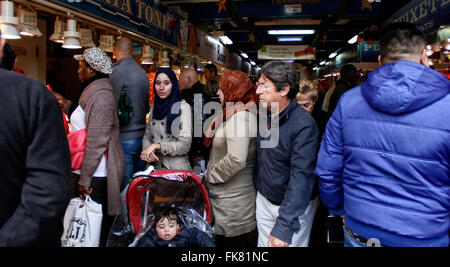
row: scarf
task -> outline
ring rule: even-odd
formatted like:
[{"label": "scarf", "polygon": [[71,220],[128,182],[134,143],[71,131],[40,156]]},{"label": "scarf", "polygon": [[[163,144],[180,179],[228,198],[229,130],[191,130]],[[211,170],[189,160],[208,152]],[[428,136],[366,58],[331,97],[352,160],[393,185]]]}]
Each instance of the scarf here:
[{"label": "scarf", "polygon": [[221,76],[219,84],[220,84],[220,89],[224,96],[224,107],[222,111],[213,121],[208,129],[203,142],[204,145],[209,148],[211,145],[216,131],[224,121],[225,122],[235,114],[242,111],[248,111],[257,114],[257,101],[256,88],[252,81],[248,76],[248,75],[240,71],[227,71]]}]

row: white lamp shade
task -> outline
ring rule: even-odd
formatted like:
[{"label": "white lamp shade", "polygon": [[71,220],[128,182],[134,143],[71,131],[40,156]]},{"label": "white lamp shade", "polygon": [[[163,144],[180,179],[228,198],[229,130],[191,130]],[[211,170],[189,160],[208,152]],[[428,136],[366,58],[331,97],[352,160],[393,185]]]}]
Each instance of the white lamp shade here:
[{"label": "white lamp shade", "polygon": [[80,37],[80,33],[76,31],[76,20],[70,19],[67,22],[67,31],[64,31],[64,43],[61,47],[68,49],[80,49],[81,47],[79,39]]},{"label": "white lamp shade", "polygon": [[167,51],[163,51],[162,54],[161,62],[160,67],[163,68],[170,68],[170,65],[169,61],[170,61],[168,57],[168,53]]},{"label": "white lamp shade", "polygon": [[78,39],[74,37],[67,37],[65,38],[64,39],[64,44],[62,46],[63,48],[70,49],[80,49],[81,47],[80,43]]},{"label": "white lamp shade", "polygon": [[19,39],[21,38],[16,28],[15,27],[18,23],[18,18],[14,16],[14,3],[11,1],[1,1],[1,7],[0,24],[0,28],[2,32],[2,38],[7,39]]},{"label": "white lamp shade", "polygon": [[63,40],[63,35],[66,24],[65,22],[59,20],[59,17],[57,17],[54,26],[54,33],[48,39],[54,42],[61,43],[65,42]]},{"label": "white lamp shade", "polygon": [[15,26],[14,26],[10,24],[0,24],[0,28],[2,33],[2,38],[7,39],[19,39],[21,38]]},{"label": "white lamp shade", "polygon": [[141,64],[147,65],[154,64],[153,61],[153,54],[151,52],[151,47],[148,45],[144,45],[143,48],[143,54],[141,60]]}]

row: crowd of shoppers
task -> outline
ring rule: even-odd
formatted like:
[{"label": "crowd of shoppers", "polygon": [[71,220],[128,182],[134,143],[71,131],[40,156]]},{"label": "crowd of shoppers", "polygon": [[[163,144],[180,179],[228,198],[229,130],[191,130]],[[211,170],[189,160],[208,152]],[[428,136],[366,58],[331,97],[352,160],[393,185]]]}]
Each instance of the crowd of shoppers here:
[{"label": "crowd of shoppers", "polygon": [[[449,246],[450,213],[449,198],[450,183],[449,168],[450,140],[450,80],[427,66],[424,34],[411,23],[393,23],[381,32],[380,66],[362,83],[355,67],[349,63],[340,69],[341,78],[335,85],[325,81],[301,81],[293,64],[281,61],[267,62],[259,72],[255,84],[247,74],[240,71],[226,71],[219,76],[213,63],[205,66],[206,86],[199,81],[197,72],[191,69],[182,71],[179,78],[170,68],[158,68],[154,82],[155,101],[152,107],[148,105],[148,80],[144,70],[135,62],[132,41],[125,37],[119,39],[114,46],[115,64],[100,48],[90,48],[75,57],[79,64],[78,75],[82,85],[73,103],[55,92],[53,96],[39,81],[5,70],[0,70],[1,110],[0,144],[1,200],[8,205],[0,205],[0,246],[49,246],[58,245],[62,230],[62,217],[71,197],[91,198],[102,205],[104,216],[101,233],[101,247],[106,244],[112,221],[121,211],[120,191],[124,189],[134,173],[152,165],[157,169],[180,169],[190,171],[202,161],[206,164],[204,179],[214,215],[214,240],[217,247],[232,248],[267,247],[305,247],[314,244],[326,245],[326,215],[342,217],[345,246]],[[85,155],[79,168],[71,169],[69,147],[61,118],[61,109],[70,117],[72,132],[86,130]],[[124,91],[132,104],[132,119],[125,124],[119,124],[118,105]],[[205,113],[205,107],[212,98],[217,98],[221,108],[213,113]],[[169,229],[174,216],[160,218]],[[0,36],[0,53],[5,42]],[[176,239],[176,228],[169,240]]]}]

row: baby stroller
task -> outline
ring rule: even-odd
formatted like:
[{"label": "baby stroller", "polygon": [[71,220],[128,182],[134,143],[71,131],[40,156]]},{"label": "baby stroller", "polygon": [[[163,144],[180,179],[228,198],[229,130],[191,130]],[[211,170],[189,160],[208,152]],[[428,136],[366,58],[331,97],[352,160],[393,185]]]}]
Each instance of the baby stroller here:
[{"label": "baby stroller", "polygon": [[143,175],[138,173],[134,175],[134,179],[122,192],[122,213],[115,220],[112,226],[107,245],[109,247],[113,247],[136,246],[137,242],[154,226],[154,214],[161,208],[168,205],[176,207],[179,212],[179,216],[185,227],[190,228],[195,227],[199,230],[204,232],[213,238],[213,227],[212,229],[213,217],[211,207],[207,191],[202,179],[192,172],[181,170],[159,170]]}]

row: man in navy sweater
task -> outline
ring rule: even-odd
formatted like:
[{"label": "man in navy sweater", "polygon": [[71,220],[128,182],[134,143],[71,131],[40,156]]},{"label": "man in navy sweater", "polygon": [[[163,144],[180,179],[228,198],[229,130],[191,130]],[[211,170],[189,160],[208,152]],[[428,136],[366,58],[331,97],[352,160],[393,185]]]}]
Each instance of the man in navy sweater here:
[{"label": "man in navy sweater", "polygon": [[[63,229],[62,220],[71,196],[71,162],[69,148],[59,105],[50,91],[40,81],[13,72],[0,69],[0,206],[0,246],[59,246]],[[1,38],[0,30],[0,59],[3,45],[5,40]]]},{"label": "man in navy sweater", "polygon": [[295,97],[299,90],[299,78],[294,66],[289,63],[277,61],[268,63],[260,70],[256,93],[259,97],[260,105],[268,111],[267,120],[260,119],[257,143],[258,155],[255,184],[258,190],[256,205],[256,215],[258,231],[258,247],[308,246],[313,219],[318,205],[318,196],[313,194],[313,190],[316,180],[313,174],[315,166],[315,158],[318,142],[318,129],[314,120],[304,108],[297,104]]}]

